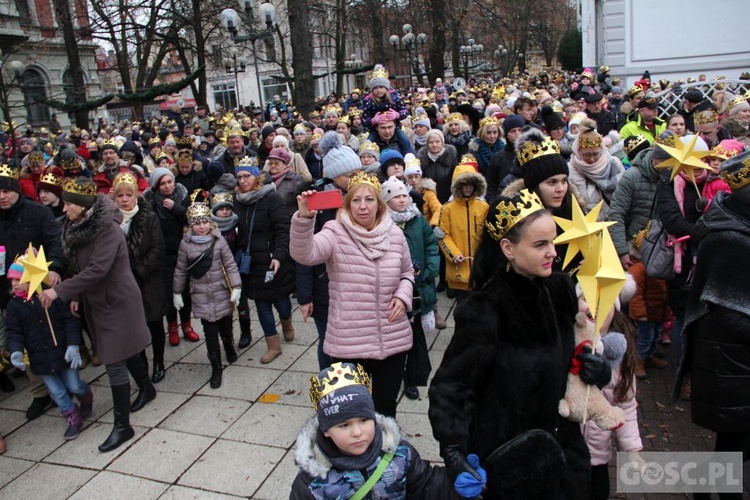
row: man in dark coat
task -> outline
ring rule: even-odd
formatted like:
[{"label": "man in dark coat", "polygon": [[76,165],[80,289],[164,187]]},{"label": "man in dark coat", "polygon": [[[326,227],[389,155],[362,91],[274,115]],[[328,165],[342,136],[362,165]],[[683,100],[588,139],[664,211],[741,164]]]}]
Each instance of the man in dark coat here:
[{"label": "man in dark coat", "polygon": [[246,148],[241,129],[236,129],[230,129],[227,135],[227,146],[226,150],[213,160],[210,164],[208,170],[208,176],[212,183],[216,183],[223,173],[235,174],[235,159],[248,154],[248,149]]},{"label": "man in dark coat", "polygon": [[603,95],[597,93],[585,95],[584,99],[586,106],[586,115],[597,123],[597,132],[603,136],[607,135],[611,131],[617,129],[617,120],[614,114],[609,111],[602,108]]},{"label": "man in dark coat", "polygon": [[[5,247],[6,266],[10,265],[15,257],[26,252],[30,243],[36,248],[43,246],[48,260],[52,262],[49,276],[52,287],[60,282],[60,277],[65,267],[61,241],[60,226],[55,220],[52,211],[47,207],[24,198],[18,181],[19,170],[0,164],[0,245]],[[41,379],[27,370],[31,385],[31,391],[34,398],[26,416],[30,420],[37,418],[52,404],[49,394]],[[5,309],[11,296],[11,284],[4,274],[0,279],[0,308]]]}]

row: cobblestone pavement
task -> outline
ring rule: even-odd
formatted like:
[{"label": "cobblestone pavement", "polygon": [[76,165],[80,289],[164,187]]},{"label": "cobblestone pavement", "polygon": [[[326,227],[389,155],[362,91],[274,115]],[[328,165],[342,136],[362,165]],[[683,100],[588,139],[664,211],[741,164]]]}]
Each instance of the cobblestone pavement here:
[{"label": "cobblestone pavement", "polygon": [[[293,444],[299,428],[313,413],[307,394],[309,376],[317,372],[316,344],[317,335],[313,322],[302,323],[300,312],[295,309],[294,322],[298,337],[292,343],[283,343],[283,355],[268,366],[258,363],[265,347],[253,312],[253,345],[241,353],[238,361],[224,370],[223,386],[215,391],[208,387],[210,368],[203,342],[166,346],[167,378],[157,385],[158,398],[131,418],[137,436],[115,451],[103,455],[96,450],[112,428],[112,402],[104,367],[87,367],[81,376],[91,384],[95,395],[94,411],[78,439],[66,443],[62,436],[66,425],[55,407],[32,423],[25,420],[25,411],[31,399],[25,378],[15,380],[18,389],[10,394],[0,394],[0,429],[9,449],[0,459],[0,498],[19,500],[69,499],[220,499],[229,498],[286,499],[296,473]],[[690,423],[689,403],[671,404],[668,396],[674,371],[672,365],[639,384],[640,419],[644,444],[647,450],[705,450],[713,448],[713,434]],[[415,402],[402,397],[398,409],[398,419],[406,437],[426,459],[440,462],[438,447],[432,437],[427,414],[426,388],[420,388],[421,398]],[[447,320],[449,328],[427,338],[433,367],[437,368],[453,332],[452,301],[439,293],[439,309]],[[639,496],[614,495],[618,498],[686,498],[679,495]],[[745,489],[750,492],[750,474],[745,466]],[[202,334],[198,320],[192,324]]]}]

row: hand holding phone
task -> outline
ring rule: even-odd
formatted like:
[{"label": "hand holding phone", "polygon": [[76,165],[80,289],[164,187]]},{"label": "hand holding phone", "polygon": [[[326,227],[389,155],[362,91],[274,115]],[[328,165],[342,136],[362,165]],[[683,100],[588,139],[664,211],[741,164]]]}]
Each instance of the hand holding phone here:
[{"label": "hand holding phone", "polygon": [[307,206],[309,210],[318,210],[316,211],[340,208],[343,204],[343,197],[341,192],[338,188],[333,190],[323,191],[317,191],[307,197]]}]

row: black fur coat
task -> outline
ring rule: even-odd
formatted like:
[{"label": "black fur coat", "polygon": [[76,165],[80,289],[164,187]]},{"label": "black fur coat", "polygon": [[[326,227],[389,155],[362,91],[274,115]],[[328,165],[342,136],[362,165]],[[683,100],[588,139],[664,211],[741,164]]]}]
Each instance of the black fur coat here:
[{"label": "black fur coat", "polygon": [[[562,490],[571,498],[588,498],[590,456],[578,424],[558,416],[558,402],[565,394],[567,376],[574,349],[573,327],[577,306],[573,285],[567,275],[556,273],[549,278],[530,280],[511,271],[498,273],[481,291],[474,292],[457,308],[455,333],[429,389],[429,414],[434,436],[442,447],[459,444],[466,453],[476,453],[482,462],[497,448],[523,432],[533,429],[543,429],[554,435],[565,452],[567,463],[566,469],[559,474]],[[531,449],[527,460],[534,462],[537,458]]]}]

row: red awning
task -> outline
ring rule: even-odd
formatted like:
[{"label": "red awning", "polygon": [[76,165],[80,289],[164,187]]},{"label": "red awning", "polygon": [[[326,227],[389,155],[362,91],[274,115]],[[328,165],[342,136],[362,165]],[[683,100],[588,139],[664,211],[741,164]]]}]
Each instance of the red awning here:
[{"label": "red awning", "polygon": [[197,105],[197,101],[192,98],[172,97],[160,103],[159,106],[160,111],[166,111],[170,109],[173,104],[177,104],[182,108],[195,108]]}]

